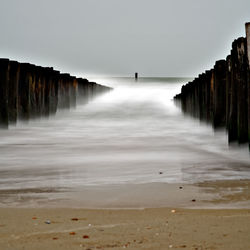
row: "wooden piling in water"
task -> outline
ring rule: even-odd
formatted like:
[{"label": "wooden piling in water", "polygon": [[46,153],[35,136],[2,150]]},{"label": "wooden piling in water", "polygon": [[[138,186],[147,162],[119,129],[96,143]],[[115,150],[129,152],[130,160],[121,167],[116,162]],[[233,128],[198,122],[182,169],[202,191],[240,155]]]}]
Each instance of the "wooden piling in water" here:
[{"label": "wooden piling in water", "polygon": [[214,70],[214,99],[213,106],[214,104],[213,111],[213,124],[214,128],[216,128],[221,127],[225,125],[226,117],[225,113],[226,109],[226,97],[225,93],[226,87],[226,61],[224,60],[220,60],[215,63]]},{"label": "wooden piling in water", "polygon": [[237,69],[237,75],[236,77],[237,81],[236,81],[238,86],[237,89],[238,89],[237,94],[238,95],[237,100],[238,98],[237,105],[237,123],[238,131],[237,135],[239,143],[244,143],[248,141],[248,100],[247,89],[248,91],[247,80],[247,67],[246,54],[247,56],[246,39],[244,38],[240,38],[238,39],[237,40],[237,56],[238,60],[236,61]]},{"label": "wooden piling in water", "polygon": [[80,104],[84,104],[88,102],[89,101],[88,90],[88,81],[87,79],[77,78],[78,85],[77,98],[77,102]]},{"label": "wooden piling in water", "polygon": [[78,85],[77,78],[75,77],[71,77],[71,82],[69,91],[70,99],[70,108],[75,108],[76,106],[77,91]]},{"label": "wooden piling in water", "polygon": [[227,66],[226,73],[226,125],[227,131],[229,128],[229,124],[230,120],[229,113],[230,115],[231,101],[232,90],[231,81],[231,70],[232,66],[231,59],[231,55],[228,55],[226,59],[226,68]]},{"label": "wooden piling in water", "polygon": [[78,102],[77,99],[86,99],[82,103],[86,102],[91,98],[105,91],[111,90],[109,88],[81,78],[77,78],[66,73],[62,74],[51,67],[42,67],[26,63],[20,63],[6,59],[0,59],[0,127],[8,127],[9,123],[16,123],[17,119],[26,120],[37,117],[53,115],[55,114],[58,108],[68,109],[71,108],[75,108]]},{"label": "wooden piling in water", "polygon": [[229,143],[236,140],[240,143],[250,142],[250,72],[249,70],[250,66],[249,61],[250,51],[250,22],[246,26],[246,38],[241,37],[235,40],[232,44],[231,54],[224,60],[217,61],[213,69],[201,74],[191,82],[183,86],[180,93],[175,98],[175,100],[181,102],[181,107],[184,113],[187,113],[204,121],[211,121],[214,128],[227,127]]},{"label": "wooden piling in water", "polygon": [[9,71],[9,60],[7,59],[0,59],[0,126],[4,128],[7,128],[9,123],[8,114],[8,97]]},{"label": "wooden piling in water", "polygon": [[55,70],[54,69],[52,73],[51,71],[50,88],[49,105],[49,113],[50,115],[54,115],[56,113],[58,104],[58,94],[59,78],[60,72]]},{"label": "wooden piling in water", "polygon": [[60,75],[59,93],[58,100],[58,108],[65,109],[69,109],[70,107],[70,96],[69,92],[70,82],[70,75],[65,73]]},{"label": "wooden piling in water", "polygon": [[28,120],[30,117],[30,103],[31,105],[30,98],[30,93],[32,86],[31,64],[27,63],[21,63],[20,66],[19,88],[18,105],[18,118],[22,120]]},{"label": "wooden piling in water", "polygon": [[250,148],[250,22],[245,24],[246,34],[247,51],[247,57],[248,65],[247,76],[248,96],[248,134],[249,150]]},{"label": "wooden piling in water", "polygon": [[15,124],[17,122],[18,106],[18,88],[19,80],[20,66],[18,62],[14,61],[10,61],[9,64],[9,79],[8,98],[8,115],[9,123]]}]

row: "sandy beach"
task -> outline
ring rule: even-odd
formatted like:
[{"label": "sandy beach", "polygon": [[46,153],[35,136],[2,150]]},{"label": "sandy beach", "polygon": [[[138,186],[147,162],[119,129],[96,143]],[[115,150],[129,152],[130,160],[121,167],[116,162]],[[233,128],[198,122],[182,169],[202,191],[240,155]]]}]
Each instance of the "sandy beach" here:
[{"label": "sandy beach", "polygon": [[[55,206],[46,207],[46,203],[30,207],[24,202],[23,206],[0,207],[0,249],[102,249],[191,249],[195,250],[212,249],[224,249],[241,250],[250,249],[250,239],[249,235],[250,227],[249,190],[249,181],[244,181],[222,181],[201,183],[194,186],[183,186],[177,190],[176,185],[169,185],[167,194],[171,195],[169,204],[173,205],[174,197],[178,197],[175,206],[148,208],[144,208],[137,204],[150,204],[145,191],[141,198],[141,202],[145,198],[144,203],[135,203],[135,198],[142,194],[137,190],[136,195],[131,200],[131,208],[126,207],[129,203],[129,196],[120,196],[125,200],[119,208],[109,208],[106,202],[106,208],[99,209],[77,208],[68,206],[64,208],[63,203],[59,203]],[[105,198],[98,194],[99,204],[105,204]],[[207,200],[203,197],[214,197],[214,199]],[[180,203],[181,198],[186,202]],[[153,193],[149,193],[150,197],[153,197]],[[119,197],[119,192],[114,194]],[[148,189],[153,188],[152,184]],[[196,199],[190,200],[193,196]]]},{"label": "sandy beach", "polygon": [[75,209],[62,208],[54,209],[34,209],[0,208],[0,243],[1,249],[126,249],[191,249],[195,250],[208,249],[231,249],[235,250],[244,249],[250,249],[249,231],[250,229],[250,209],[224,210],[199,210],[167,208],[144,209],[130,210],[111,210],[107,209],[99,210]]}]

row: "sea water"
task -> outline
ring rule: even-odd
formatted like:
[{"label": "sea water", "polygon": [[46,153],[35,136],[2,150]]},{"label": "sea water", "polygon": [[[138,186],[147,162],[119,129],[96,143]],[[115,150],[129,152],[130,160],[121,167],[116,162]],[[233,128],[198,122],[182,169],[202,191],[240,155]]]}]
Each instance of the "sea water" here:
[{"label": "sea water", "polygon": [[141,78],[136,81],[132,78],[100,78],[95,80],[101,84],[113,87],[113,90],[98,97],[84,105],[79,105],[74,109],[66,111],[58,111],[55,117],[32,120],[27,123],[18,122],[17,126],[12,126],[7,130],[0,130],[0,190],[37,189],[81,189],[109,185],[159,183],[193,183],[212,180],[223,180],[250,179],[250,160],[248,147],[228,146],[226,130],[214,131],[210,124],[206,124],[183,114],[179,107],[174,104],[173,99],[174,95],[180,92],[182,84],[186,83],[189,79],[177,78]]}]

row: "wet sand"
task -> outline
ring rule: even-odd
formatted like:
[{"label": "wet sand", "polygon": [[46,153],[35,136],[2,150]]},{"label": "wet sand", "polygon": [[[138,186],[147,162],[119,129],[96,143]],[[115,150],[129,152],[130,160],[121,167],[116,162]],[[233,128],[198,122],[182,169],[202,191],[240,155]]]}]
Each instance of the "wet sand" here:
[{"label": "wet sand", "polygon": [[[187,184],[148,183],[146,184],[128,184],[114,185],[92,186],[86,186],[81,188],[71,189],[53,189],[49,188],[17,189],[10,189],[0,190],[0,207],[25,207],[34,208],[39,207],[52,208],[59,207],[82,208],[106,208],[104,209],[110,208],[114,209],[121,208],[136,208],[169,207],[175,206],[178,207],[188,207],[193,206],[197,207],[202,206],[204,200],[210,200],[215,197],[219,197],[218,195],[212,194],[205,189],[206,192],[201,192],[202,188],[198,186]],[[196,202],[191,202],[194,198]]]},{"label": "wet sand", "polygon": [[[83,206],[79,207],[80,203],[73,207],[72,199],[80,196],[71,197],[70,203],[64,205],[65,200],[54,200],[51,204],[46,202],[30,203],[29,199],[24,200],[20,203],[0,207],[0,249],[126,249],[192,249],[196,250],[209,249],[250,249],[250,203],[249,180],[226,181],[206,182],[193,185],[161,185],[157,187],[166,193],[165,200],[169,199],[171,206],[165,207],[157,207],[159,198],[154,197],[156,186],[152,185],[145,185],[136,190],[133,197],[132,192],[124,194],[120,193],[121,189],[113,190],[112,195],[118,195],[119,199],[113,199],[113,203],[109,201],[105,204],[105,195],[107,189],[99,193],[100,205],[107,208],[97,209],[89,209]],[[54,190],[42,190],[48,197]],[[146,204],[150,207],[156,201],[154,208],[142,208]],[[136,199],[142,194],[144,190],[141,200],[136,203]],[[9,195],[15,192],[21,195],[18,191],[9,191]],[[35,190],[26,190],[29,194]],[[116,206],[120,200],[120,206]],[[154,191],[148,193],[150,189]],[[95,193],[91,191],[89,195]],[[150,196],[152,200],[149,202]],[[144,203],[140,203],[144,199]]]},{"label": "wet sand", "polygon": [[44,188],[14,189],[0,189],[0,207],[36,208],[59,208],[66,207],[70,208],[105,209],[132,209],[169,207],[188,208],[240,208],[250,208],[250,180],[229,180],[227,181],[210,181],[192,184],[181,183],[177,184],[161,183],[130,184],[110,185],[77,187],[76,189]]}]

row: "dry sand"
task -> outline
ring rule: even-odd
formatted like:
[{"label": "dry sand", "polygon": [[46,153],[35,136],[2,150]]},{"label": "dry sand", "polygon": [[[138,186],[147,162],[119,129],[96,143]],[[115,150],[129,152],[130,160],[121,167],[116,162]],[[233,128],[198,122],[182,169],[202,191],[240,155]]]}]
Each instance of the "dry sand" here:
[{"label": "dry sand", "polygon": [[[230,181],[228,182],[221,182],[203,183],[198,185],[211,195],[216,194],[214,200],[207,201],[203,201],[203,205],[223,207],[227,205],[234,207],[244,204],[249,209],[196,209],[178,208],[178,206],[166,208],[124,209],[91,209],[54,207],[46,208],[30,208],[4,207],[0,208],[0,249],[72,249],[186,249],[197,249],[201,250],[206,249],[216,249],[220,250],[227,249],[237,250],[242,249],[250,249],[250,216],[249,197],[249,181]],[[199,196],[195,201],[189,201],[186,205],[191,207],[190,202],[193,204],[199,203]]]},{"label": "dry sand", "polygon": [[[0,249],[114,249],[225,249],[231,249],[235,250],[244,249],[250,249],[250,210],[200,210],[178,209],[173,213],[170,208],[162,208],[135,210],[106,210],[64,209],[60,208],[46,209],[20,209],[0,208]],[[44,223],[49,220],[50,224]]]}]

